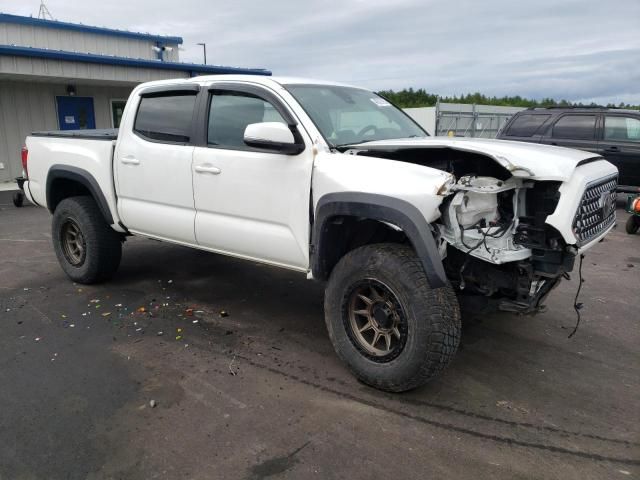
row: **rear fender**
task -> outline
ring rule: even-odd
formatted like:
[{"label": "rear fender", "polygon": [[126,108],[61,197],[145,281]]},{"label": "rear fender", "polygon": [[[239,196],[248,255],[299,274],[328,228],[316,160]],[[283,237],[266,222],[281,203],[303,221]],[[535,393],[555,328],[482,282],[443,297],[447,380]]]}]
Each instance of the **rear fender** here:
[{"label": "rear fender", "polygon": [[46,184],[46,199],[48,208],[52,214],[59,201],[69,196],[56,191],[55,184],[57,180],[66,180],[80,185],[86,189],[94,199],[100,210],[107,224],[111,225],[115,222],[106,199],[98,183],[90,173],[77,167],[65,165],[53,165],[48,172]]}]

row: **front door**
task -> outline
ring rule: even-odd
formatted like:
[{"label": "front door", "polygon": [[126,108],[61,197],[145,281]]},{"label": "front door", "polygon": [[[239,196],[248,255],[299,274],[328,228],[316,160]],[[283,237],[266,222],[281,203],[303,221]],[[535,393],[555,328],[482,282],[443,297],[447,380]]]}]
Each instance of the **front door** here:
[{"label": "front door", "polygon": [[198,244],[210,250],[302,270],[308,268],[309,218],[309,204],[313,159],[312,149],[308,147],[299,155],[289,155],[258,150],[247,146],[243,141],[245,128],[250,124],[264,122],[281,122],[290,125],[290,113],[274,94],[258,89],[245,90],[239,85],[210,91],[209,102],[206,146],[197,146],[194,151],[193,171],[196,218],[195,228]]},{"label": "front door", "polygon": [[60,130],[68,130],[95,129],[95,120],[93,98],[89,97],[63,96],[56,96],[57,105],[58,119]]}]

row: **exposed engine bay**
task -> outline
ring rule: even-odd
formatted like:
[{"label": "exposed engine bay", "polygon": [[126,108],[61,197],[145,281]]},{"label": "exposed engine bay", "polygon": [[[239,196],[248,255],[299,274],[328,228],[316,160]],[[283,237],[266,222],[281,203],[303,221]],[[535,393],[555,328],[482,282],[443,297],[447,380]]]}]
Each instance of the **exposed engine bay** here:
[{"label": "exposed engine bay", "polygon": [[560,198],[559,181],[537,181],[515,176],[488,156],[450,149],[422,149],[384,150],[372,149],[345,152],[357,155],[368,155],[424,165],[446,171],[453,175],[453,180],[442,193],[445,197],[440,207],[440,219],[434,223],[434,235],[449,279],[459,295],[461,303],[471,305],[475,311],[501,310],[522,313],[535,313],[544,308],[542,302],[547,295],[573,268],[578,249],[568,245],[559,233],[544,221],[554,211]]},{"label": "exposed engine bay", "polygon": [[491,177],[464,175],[450,188],[451,194],[446,198],[441,207],[442,216],[436,236],[447,272],[452,284],[465,295],[478,295],[484,297],[485,302],[475,301],[477,309],[484,303],[502,310],[524,313],[533,313],[539,310],[543,299],[567,272],[572,270],[575,256],[558,233],[544,224],[546,217],[552,213],[558,198],[557,193],[558,183],[525,181],[514,177],[504,181]]}]

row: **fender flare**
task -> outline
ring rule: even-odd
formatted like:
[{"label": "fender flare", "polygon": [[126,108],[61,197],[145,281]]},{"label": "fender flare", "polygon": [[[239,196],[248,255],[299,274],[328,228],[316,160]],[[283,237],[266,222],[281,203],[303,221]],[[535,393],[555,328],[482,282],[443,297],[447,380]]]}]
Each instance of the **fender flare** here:
[{"label": "fender flare", "polygon": [[438,288],[449,285],[442,261],[430,226],[424,217],[415,206],[403,200],[383,195],[354,192],[324,194],[317,203],[312,235],[312,259],[311,263],[312,273],[315,278],[326,279],[329,273],[323,258],[327,247],[322,243],[330,219],[337,216],[352,216],[391,223],[403,231],[411,243],[421,261],[431,288]]},{"label": "fender flare", "polygon": [[112,225],[114,222],[113,217],[106,199],[98,183],[95,179],[88,171],[72,166],[55,164],[51,167],[47,175],[46,188],[46,195],[47,205],[51,213],[53,213],[52,203],[53,197],[52,185],[55,180],[60,179],[64,179],[74,181],[84,186],[90,193],[97,204],[104,218],[108,225]]}]

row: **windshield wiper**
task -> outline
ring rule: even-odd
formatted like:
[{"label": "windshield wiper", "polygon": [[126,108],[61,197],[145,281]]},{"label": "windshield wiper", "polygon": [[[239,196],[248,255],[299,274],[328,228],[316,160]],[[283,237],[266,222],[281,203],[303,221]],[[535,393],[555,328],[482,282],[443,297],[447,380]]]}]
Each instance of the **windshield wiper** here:
[{"label": "windshield wiper", "polygon": [[349,146],[372,142],[376,141],[380,141],[377,139],[372,139],[370,140],[364,140],[346,143],[344,144],[340,144],[334,145],[334,148],[341,148]]},{"label": "windshield wiper", "polygon": [[350,146],[355,145],[378,141],[399,140],[411,138],[427,138],[429,135],[419,135],[415,134],[405,137],[392,138],[380,139],[375,139],[363,140],[341,144],[333,145],[333,148],[342,148]]}]

